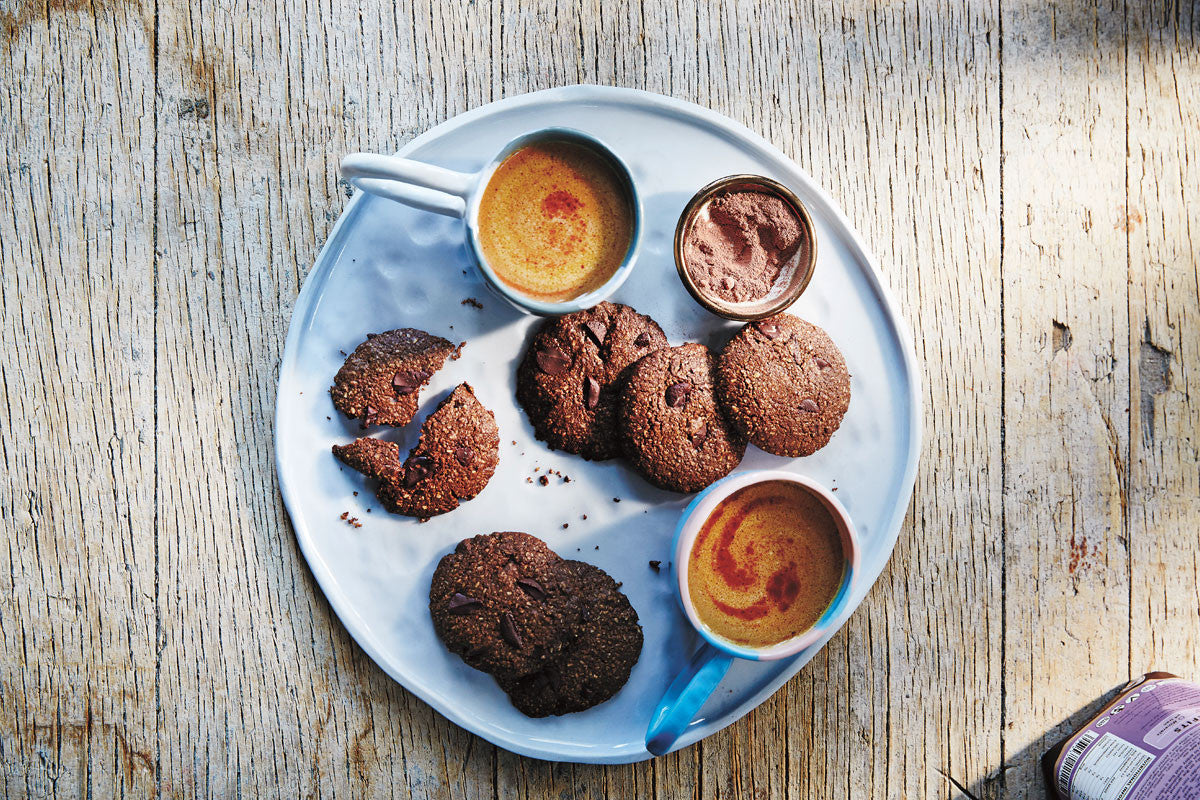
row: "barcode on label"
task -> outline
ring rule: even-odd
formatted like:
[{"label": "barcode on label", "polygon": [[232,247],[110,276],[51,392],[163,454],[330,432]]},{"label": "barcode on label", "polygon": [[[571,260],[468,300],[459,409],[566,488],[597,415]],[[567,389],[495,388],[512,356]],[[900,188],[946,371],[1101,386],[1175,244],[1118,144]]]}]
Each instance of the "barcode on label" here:
[{"label": "barcode on label", "polygon": [[1060,767],[1058,775],[1058,786],[1060,794],[1064,797],[1069,797],[1069,780],[1073,769],[1084,752],[1098,737],[1099,733],[1095,731],[1085,731],[1069,750]]}]

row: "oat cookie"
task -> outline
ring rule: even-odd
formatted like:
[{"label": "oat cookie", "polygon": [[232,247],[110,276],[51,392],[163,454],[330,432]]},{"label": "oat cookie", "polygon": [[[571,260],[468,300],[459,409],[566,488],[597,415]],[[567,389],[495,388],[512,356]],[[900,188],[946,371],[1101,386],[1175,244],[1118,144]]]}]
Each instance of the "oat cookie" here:
[{"label": "oat cookie", "polygon": [[537,436],[552,448],[581,455],[591,460],[606,460],[619,454],[614,434],[616,401],[626,368],[646,354],[667,345],[667,339],[656,322],[627,306],[604,301],[593,308],[545,321],[532,338],[517,371],[517,398],[530,420]]},{"label": "oat cookie", "polygon": [[538,671],[518,679],[499,680],[516,708],[528,716],[541,717],[581,711],[608,700],[625,685],[642,649],[643,637],[637,614],[614,580],[601,569],[581,561],[562,561],[558,569],[567,575],[566,583],[584,602],[579,626],[572,644],[551,659]]},{"label": "oat cookie", "polygon": [[430,611],[437,634],[447,647],[472,667],[513,680],[540,670],[550,657],[560,652],[574,639],[582,611],[575,595],[556,571],[563,560],[539,539],[521,532],[499,532],[464,540],[440,561],[432,579],[429,597]]},{"label": "oat cookie", "polygon": [[725,418],[714,396],[714,358],[705,345],[691,343],[676,347],[661,349],[641,359],[633,368],[621,393],[618,416],[620,439],[631,465],[650,482],[661,488],[682,492],[698,491],[731,472],[740,462],[745,450],[746,440]]},{"label": "oat cookie", "polygon": [[791,315],[781,314],[747,324],[722,351],[717,364],[717,394],[728,418],[753,444],[770,453],[793,457],[810,455],[826,445],[839,426],[850,402],[850,379],[844,357],[823,329]]}]

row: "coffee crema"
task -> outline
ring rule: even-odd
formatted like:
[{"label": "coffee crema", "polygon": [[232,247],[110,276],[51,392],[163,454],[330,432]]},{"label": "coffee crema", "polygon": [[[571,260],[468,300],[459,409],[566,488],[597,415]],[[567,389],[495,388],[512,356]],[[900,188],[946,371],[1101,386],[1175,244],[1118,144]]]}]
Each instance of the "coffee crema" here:
[{"label": "coffee crema", "polygon": [[478,217],[478,234],[485,259],[501,282],[528,297],[553,302],[567,301],[599,288],[615,274],[629,249],[635,223],[630,193],[607,160],[583,146],[564,141],[550,141],[526,146],[509,155],[494,172],[481,199]]},{"label": "coffee crema", "polygon": [[742,488],[720,502],[705,521],[692,547],[687,568],[689,597],[700,620],[712,633],[736,643],[758,648],[779,644],[810,629],[831,605],[842,583],[846,562],[838,523],[822,501],[802,486],[788,481],[765,481]]}]

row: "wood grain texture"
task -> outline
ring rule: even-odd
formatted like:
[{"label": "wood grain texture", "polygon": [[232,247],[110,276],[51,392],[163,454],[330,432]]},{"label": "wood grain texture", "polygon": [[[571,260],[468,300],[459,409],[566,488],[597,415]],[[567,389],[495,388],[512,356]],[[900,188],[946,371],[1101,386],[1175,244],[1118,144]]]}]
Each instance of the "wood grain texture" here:
[{"label": "wood grain texture", "polygon": [[[1036,756],[1106,689],[1151,667],[1200,677],[1200,470],[1196,470],[1200,367],[1200,10],[1185,1],[948,2],[519,2],[208,3],[51,0],[0,5],[0,187],[0,402],[3,411],[0,582],[0,797],[214,796],[489,798],[1039,797]],[[825,185],[875,251],[913,330],[923,376],[925,444],[915,496],[891,564],[852,621],[800,675],[743,721],[683,752],[632,767],[547,764],[504,753],[447,722],[376,669],[334,618],[297,549],[275,484],[271,438],[276,374],[293,299],[347,197],[335,169],[345,151],[388,151],[459,112],[505,96],[580,81],[664,91],[718,110],[764,134]]]},{"label": "wood grain texture", "polygon": [[1128,678],[1131,574],[1128,541],[1129,356],[1125,234],[1112,224],[1125,199],[1125,57],[1121,3],[1100,0],[1071,4],[1028,4],[1003,9],[1003,281],[1005,377],[1004,407],[1005,729],[1006,796],[1040,798],[1038,757],[1084,719],[1079,707]]}]

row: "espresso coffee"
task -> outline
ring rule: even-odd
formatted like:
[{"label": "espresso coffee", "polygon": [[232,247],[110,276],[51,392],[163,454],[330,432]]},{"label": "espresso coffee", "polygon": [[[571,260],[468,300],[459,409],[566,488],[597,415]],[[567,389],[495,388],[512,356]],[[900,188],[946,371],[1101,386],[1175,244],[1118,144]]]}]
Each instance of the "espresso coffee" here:
[{"label": "espresso coffee", "polygon": [[720,502],[705,521],[693,545],[687,567],[689,597],[700,620],[710,631],[734,643],[760,648],[781,643],[809,630],[832,604],[842,583],[846,563],[837,522],[821,500],[798,484],[787,481],[765,481],[738,490]]},{"label": "espresso coffee", "polygon": [[507,157],[493,173],[481,199],[478,216],[478,234],[485,259],[500,281],[527,297],[550,302],[564,302],[596,289],[609,280],[621,265],[629,248],[634,228],[633,205],[629,191],[609,161],[583,146],[563,141],[551,141],[525,146]]}]

